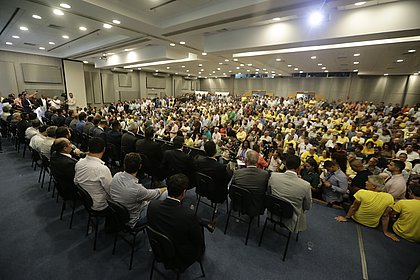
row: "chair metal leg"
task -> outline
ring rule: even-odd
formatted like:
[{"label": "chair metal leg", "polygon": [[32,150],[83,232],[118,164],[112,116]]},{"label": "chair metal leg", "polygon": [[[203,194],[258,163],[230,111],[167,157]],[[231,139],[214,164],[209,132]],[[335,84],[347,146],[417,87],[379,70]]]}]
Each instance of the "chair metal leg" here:
[{"label": "chair metal leg", "polygon": [[248,228],[246,238],[245,244],[246,246],[248,241],[250,230],[250,228],[253,218],[254,217],[250,218],[249,225],[248,223]]},{"label": "chair metal leg", "polygon": [[263,227],[260,238],[258,246],[261,246],[262,241],[264,232],[266,227],[268,218],[266,217]]},{"label": "chair metal leg", "polygon": [[132,265],[134,253],[136,242],[136,234],[134,234],[133,239],[131,251],[131,255],[130,260],[129,270],[133,269],[132,268]]},{"label": "chair metal leg", "polygon": [[201,198],[201,197],[199,194],[198,197],[196,208],[195,211],[195,215],[197,215],[197,213],[199,206]]},{"label": "chair metal leg", "polygon": [[214,221],[214,219],[217,209],[217,203],[214,203],[213,212],[212,216],[211,221]]},{"label": "chair metal leg", "polygon": [[152,279],[154,270],[155,259],[153,256],[152,266],[150,276],[149,280],[150,279],[151,280]]},{"label": "chair metal leg", "polygon": [[99,224],[99,219],[100,218],[96,217],[95,230],[94,245],[93,250],[96,250],[97,237]]},{"label": "chair metal leg", "polygon": [[63,200],[61,213],[60,215],[60,219],[61,221],[63,217],[63,213],[64,211],[66,206],[66,202],[67,201]]},{"label": "chair metal leg", "polygon": [[205,273],[204,270],[201,259],[199,262],[202,273],[202,277],[205,277]]},{"label": "chair metal leg", "polygon": [[224,234],[226,234],[227,229],[229,220],[230,218],[232,209],[230,209],[228,215],[224,231]]},{"label": "chair metal leg", "polygon": [[43,188],[44,184],[46,169],[47,168],[43,168],[43,174],[41,184],[41,188]]},{"label": "chair metal leg", "polygon": [[226,198],[226,213],[230,212],[229,211],[229,207],[228,198]]},{"label": "chair metal leg", "polygon": [[[38,183],[42,182],[41,181],[41,180],[43,169],[42,165],[40,168],[39,178],[38,179]],[[37,164],[36,162],[35,165]]]},{"label": "chair metal leg", "polygon": [[283,256],[283,261],[284,263],[287,252],[288,247],[291,235],[291,233],[293,232],[289,231],[288,237],[285,249]]},{"label": "chair metal leg", "polygon": [[88,220],[86,232],[86,236],[88,236],[90,223],[91,217],[90,213],[88,216]]},{"label": "chair metal leg", "polygon": [[[71,217],[70,222],[69,229],[73,228],[72,227],[72,224],[74,216],[75,209],[76,205],[76,200],[73,200],[73,204]],[[57,196],[58,198],[58,193]]]},{"label": "chair metal leg", "polygon": [[57,182],[54,180],[53,188],[52,193],[52,197],[53,199],[55,195],[55,191]]},{"label": "chair metal leg", "polygon": [[257,226],[258,228],[260,225],[260,215],[258,215]]},{"label": "chair metal leg", "polygon": [[23,149],[23,158],[25,158],[25,156],[27,146],[25,142]]},{"label": "chair metal leg", "polygon": [[177,272],[177,278],[175,279],[179,280],[180,274],[181,273]]},{"label": "chair metal leg", "polygon": [[49,179],[48,190],[46,191],[50,192],[51,188],[51,183],[52,179],[51,181],[52,178],[51,171],[49,172],[49,176],[50,178]]},{"label": "chair metal leg", "polygon": [[115,254],[117,241],[118,237],[118,232],[115,233],[114,243],[112,253],[113,256]]}]

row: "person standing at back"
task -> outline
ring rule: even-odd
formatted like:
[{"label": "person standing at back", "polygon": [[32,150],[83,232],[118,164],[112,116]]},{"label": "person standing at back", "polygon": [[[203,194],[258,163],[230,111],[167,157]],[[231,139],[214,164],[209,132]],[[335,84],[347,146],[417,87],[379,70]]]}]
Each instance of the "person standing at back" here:
[{"label": "person standing at back", "polygon": [[297,156],[293,155],[286,158],[286,172],[284,173],[272,172],[268,183],[269,191],[274,196],[286,200],[292,204],[294,212],[292,218],[284,221],[283,222],[290,231],[297,233],[306,230],[307,226],[306,212],[310,209],[312,204],[311,185],[306,181],[298,177],[298,171],[301,164],[301,159]]}]

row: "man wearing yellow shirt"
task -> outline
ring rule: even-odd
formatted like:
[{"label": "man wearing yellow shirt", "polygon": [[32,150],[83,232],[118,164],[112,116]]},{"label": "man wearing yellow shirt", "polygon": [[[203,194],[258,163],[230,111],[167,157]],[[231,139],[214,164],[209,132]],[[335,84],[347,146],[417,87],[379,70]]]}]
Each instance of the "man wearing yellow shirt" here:
[{"label": "man wearing yellow shirt", "polygon": [[375,146],[382,147],[383,145],[383,141],[379,139],[379,135],[378,134],[374,134],[371,139],[366,140],[366,145],[369,142],[373,142]]},{"label": "man wearing yellow shirt", "polygon": [[242,142],[246,139],[247,133],[244,131],[243,127],[240,127],[239,130],[236,135],[237,139],[241,142]]},{"label": "man wearing yellow shirt", "polygon": [[340,222],[346,222],[350,218],[363,225],[374,228],[378,226],[382,216],[388,207],[392,206],[394,202],[393,196],[385,192],[384,191],[384,179],[378,175],[369,175],[366,184],[366,190],[361,189],[354,194],[355,200],[351,206],[346,216],[337,216],[335,219]]},{"label": "man wearing yellow shirt", "polygon": [[312,147],[307,151],[303,152],[301,156],[301,160],[304,162],[306,162],[306,160],[308,157],[312,157],[318,164],[320,164],[320,160],[316,153],[317,151],[316,147]]},{"label": "man wearing yellow shirt", "polygon": [[[395,241],[400,241],[395,234],[399,236],[411,242],[420,243],[420,185],[416,184],[409,187],[410,199],[406,199],[400,200],[393,206],[386,211],[383,218],[383,231],[385,235]],[[394,217],[396,214],[400,214],[398,218],[395,222],[392,227],[394,234],[388,231],[389,221],[390,217]]]}]

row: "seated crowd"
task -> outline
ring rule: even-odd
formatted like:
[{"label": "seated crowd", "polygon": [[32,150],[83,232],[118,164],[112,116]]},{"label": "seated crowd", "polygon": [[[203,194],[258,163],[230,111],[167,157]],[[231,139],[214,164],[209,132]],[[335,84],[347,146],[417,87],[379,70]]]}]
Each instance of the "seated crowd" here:
[{"label": "seated crowd", "polygon": [[[203,254],[203,234],[195,225],[205,223],[191,215],[190,210],[179,205],[187,189],[194,187],[197,171],[211,177],[215,186],[211,201],[223,204],[232,184],[246,189],[257,197],[268,193],[292,203],[294,214],[285,224],[290,231],[297,233],[306,229],[306,213],[311,207],[313,199],[332,207],[343,207],[348,214],[336,217],[337,221],[344,222],[350,219],[369,227],[377,227],[382,220],[383,233],[397,242],[398,236],[413,242],[420,242],[420,143],[420,112],[418,104],[414,107],[356,102],[334,102],[287,98],[253,98],[238,100],[232,98],[195,100],[194,96],[183,96],[178,98],[144,99],[107,105],[100,109],[92,108],[65,110],[47,104],[45,111],[32,112],[43,105],[34,99],[30,108],[22,111],[11,98],[3,98],[2,124],[6,122],[15,129],[17,137],[25,139],[31,149],[51,160],[52,170],[61,177],[71,178],[92,196],[94,211],[107,211],[107,200],[111,199],[124,205],[130,213],[129,225],[134,228],[147,222],[168,233],[167,228],[173,228],[171,215],[186,226],[170,236],[181,241],[199,243],[196,254]],[[143,172],[151,176],[154,188],[147,188],[139,182]],[[114,161],[120,170],[113,176],[108,165]],[[255,199],[250,206],[259,210],[264,202]],[[192,261],[185,256],[187,263]]]}]

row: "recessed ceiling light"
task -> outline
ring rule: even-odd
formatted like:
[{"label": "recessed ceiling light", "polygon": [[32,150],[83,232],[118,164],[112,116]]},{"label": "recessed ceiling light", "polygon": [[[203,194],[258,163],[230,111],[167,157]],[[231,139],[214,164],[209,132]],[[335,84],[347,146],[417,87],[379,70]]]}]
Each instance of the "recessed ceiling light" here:
[{"label": "recessed ceiling light", "polygon": [[178,75],[177,71],[175,74],[176,75]]},{"label": "recessed ceiling light", "polygon": [[299,70],[297,67],[293,69],[296,71]]},{"label": "recessed ceiling light", "polygon": [[321,63],[316,64],[319,66],[320,66],[324,65]]},{"label": "recessed ceiling light", "polygon": [[20,37],[21,36],[13,35],[12,38],[19,39]]},{"label": "recessed ceiling light", "polygon": [[227,71],[230,73],[233,71],[231,70]]},{"label": "recessed ceiling light", "polygon": [[250,72],[250,69],[245,70],[248,72]]},{"label": "recessed ceiling light", "polygon": [[229,59],[226,59],[223,61],[228,62],[229,62]]},{"label": "recessed ceiling light", "polygon": [[127,48],[123,50],[126,52],[133,50],[128,48]]},{"label": "recessed ceiling light", "polygon": [[218,71],[222,70],[220,69],[222,68],[217,68]]},{"label": "recessed ceiling light", "polygon": [[271,73],[275,73],[275,71],[271,71]]},{"label": "recessed ceiling light", "polygon": [[28,31],[28,28],[24,26],[22,26],[21,25],[20,30],[24,31]]},{"label": "recessed ceiling light", "polygon": [[388,76],[390,74],[386,73],[385,72],[384,76]]},{"label": "recessed ceiling light", "polygon": [[104,24],[103,25],[104,28],[108,29],[112,28],[112,25],[106,23]]},{"label": "recessed ceiling light", "polygon": [[208,54],[205,52],[203,52],[202,55],[205,56]]},{"label": "recessed ceiling light", "polygon": [[111,21],[115,24],[120,24],[122,23],[118,20],[115,20],[115,19]]},{"label": "recessed ceiling light", "polygon": [[64,15],[64,12],[58,9],[54,9],[53,12],[54,14],[60,16]]},{"label": "recessed ceiling light", "polygon": [[184,45],[187,43],[183,41],[180,41],[179,44]]},{"label": "recessed ceiling light", "polygon": [[216,71],[212,71],[212,73],[216,73]]},{"label": "recessed ceiling light", "polygon": [[88,30],[87,29],[86,27],[82,26],[81,27],[80,25],[79,30],[84,31]]},{"label": "recessed ceiling light", "polygon": [[67,35],[62,35],[62,38],[67,39],[69,39],[69,36]]},{"label": "recessed ceiling light", "polygon": [[405,60],[401,59],[399,59],[395,62],[400,63],[404,61]]},{"label": "recessed ceiling light", "polygon": [[13,45],[13,43],[11,42],[7,42],[4,44],[9,45]]},{"label": "recessed ceiling light", "polygon": [[263,71],[266,71],[268,69],[264,68],[263,67]]},{"label": "recessed ceiling light", "polygon": [[202,64],[198,64],[199,68],[200,67],[204,66]]},{"label": "recessed ceiling light", "polygon": [[72,8],[71,7],[69,4],[65,3],[62,3],[61,2],[60,7],[68,9]]},{"label": "recessed ceiling light", "polygon": [[359,70],[358,69],[354,69],[353,72],[358,72]]},{"label": "recessed ceiling light", "polygon": [[417,51],[415,49],[411,49],[407,51],[410,53],[413,53]]},{"label": "recessed ceiling light", "polygon": [[360,56],[360,53],[357,53],[353,54],[354,57],[356,57]]},{"label": "recessed ceiling light", "polygon": [[141,70],[143,68],[138,68],[138,70]]},{"label": "recessed ceiling light", "polygon": [[365,1],[359,1],[361,2],[357,2],[353,5],[359,6],[363,5],[367,2]]},{"label": "recessed ceiling light", "polygon": [[31,16],[36,19],[42,19],[42,17],[38,15],[34,14]]},{"label": "recessed ceiling light", "polygon": [[254,70],[259,71],[261,70],[257,68],[257,69]]},{"label": "recessed ceiling light", "polygon": [[280,21],[280,18],[278,17],[276,17],[271,20],[275,21]]},{"label": "recessed ceiling light", "polygon": [[303,73],[303,71],[299,71],[299,73]]},{"label": "recessed ceiling light", "polygon": [[186,75],[188,76],[192,75],[190,74]]},{"label": "recessed ceiling light", "polygon": [[246,66],[244,64],[240,64],[241,68],[242,67]]},{"label": "recessed ceiling light", "polygon": [[320,23],[324,20],[324,16],[321,12],[317,11],[316,11],[311,13],[308,20],[309,20],[309,24],[313,26],[318,26],[316,25],[322,24]]},{"label": "recessed ceiling light", "polygon": [[236,69],[240,69],[240,67],[236,67]]},{"label": "recessed ceiling light", "polygon": [[39,47],[40,50],[45,50],[45,47]]},{"label": "recessed ceiling light", "polygon": [[278,62],[282,60],[279,58],[277,58],[276,61],[278,61]]},{"label": "recessed ceiling light", "polygon": [[180,66],[183,68],[185,68],[185,65]]},{"label": "recessed ceiling light", "polygon": [[201,72],[201,71],[197,73],[199,74],[203,73]]},{"label": "recessed ceiling light", "polygon": [[354,62],[352,63],[356,65],[360,63],[358,61],[354,61],[356,62]]},{"label": "recessed ceiling light", "polygon": [[330,71],[326,70],[323,72],[327,73]]},{"label": "recessed ceiling light", "polygon": [[51,45],[55,45],[55,42],[50,41],[49,44]]},{"label": "recessed ceiling light", "polygon": [[110,52],[106,53],[107,56],[114,55],[116,53]]},{"label": "recessed ceiling light", "polygon": [[84,59],[83,63],[86,64],[89,62],[85,60]]},{"label": "recessed ceiling light", "polygon": [[247,66],[252,66],[252,64],[247,64]]},{"label": "recessed ceiling light", "polygon": [[171,46],[175,46],[177,44],[173,43],[168,44]]},{"label": "recessed ceiling light", "polygon": [[318,57],[314,56],[309,57],[312,59],[316,59]]},{"label": "recessed ceiling light", "polygon": [[320,68],[323,70],[324,70],[327,68],[325,67]]},{"label": "recessed ceiling light", "polygon": [[238,59],[236,58],[234,58],[233,61],[238,61]]},{"label": "recessed ceiling light", "polygon": [[259,74],[259,72],[255,72],[255,74]]},{"label": "recessed ceiling light", "polygon": [[289,68],[293,66],[289,64],[288,66]]},{"label": "recessed ceiling light", "polygon": [[223,62],[219,62],[219,65],[223,65]]},{"label": "recessed ceiling light", "polygon": [[190,72],[191,71],[187,69],[186,72]]},{"label": "recessed ceiling light", "polygon": [[199,70],[203,72],[204,70],[205,69],[201,69]]}]

